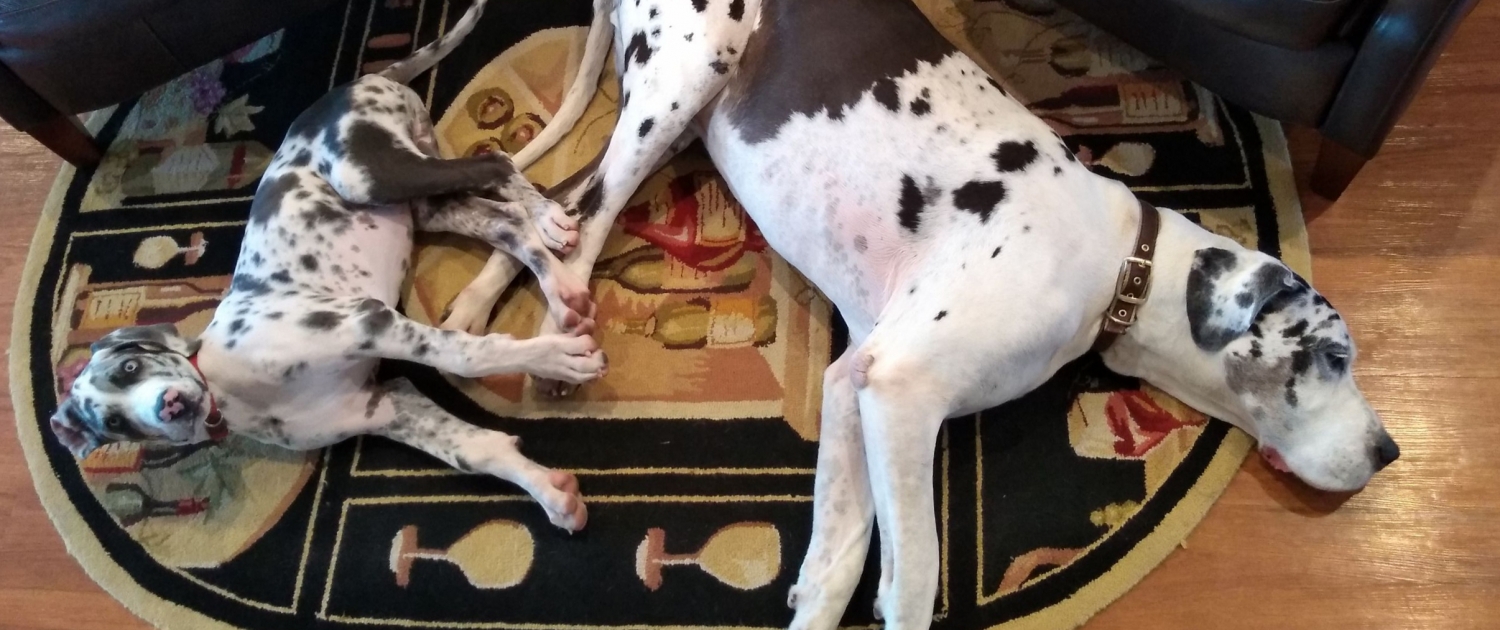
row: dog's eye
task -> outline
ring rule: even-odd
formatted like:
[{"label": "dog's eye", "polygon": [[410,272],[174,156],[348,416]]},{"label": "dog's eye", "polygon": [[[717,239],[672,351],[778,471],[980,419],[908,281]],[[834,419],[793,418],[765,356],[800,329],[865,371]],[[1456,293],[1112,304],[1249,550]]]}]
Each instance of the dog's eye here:
[{"label": "dog's eye", "polygon": [[140,368],[139,360],[131,359],[124,362],[122,366],[123,371],[127,373],[134,373]]},{"label": "dog's eye", "polygon": [[125,422],[118,416],[113,415],[106,418],[105,423],[107,427],[112,430],[118,430],[122,428]]},{"label": "dog's eye", "polygon": [[1348,361],[1348,355],[1341,352],[1331,352],[1325,355],[1327,363],[1331,370],[1337,373],[1341,373],[1346,370]]}]

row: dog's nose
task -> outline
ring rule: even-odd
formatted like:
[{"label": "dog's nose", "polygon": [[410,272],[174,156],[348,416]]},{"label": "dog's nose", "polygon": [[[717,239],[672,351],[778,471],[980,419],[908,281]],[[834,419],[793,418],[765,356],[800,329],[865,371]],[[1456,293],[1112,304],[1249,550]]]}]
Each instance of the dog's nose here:
[{"label": "dog's nose", "polygon": [[1383,469],[1399,458],[1400,454],[1400,449],[1396,442],[1389,435],[1383,432],[1375,447],[1375,459],[1377,471]]}]

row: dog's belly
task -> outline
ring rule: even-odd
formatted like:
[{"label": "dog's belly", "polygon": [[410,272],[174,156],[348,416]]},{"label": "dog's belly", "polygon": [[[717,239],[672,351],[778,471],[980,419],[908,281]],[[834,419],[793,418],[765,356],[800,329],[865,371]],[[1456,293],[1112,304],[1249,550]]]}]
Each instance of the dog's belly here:
[{"label": "dog's belly", "polygon": [[[1061,216],[1028,216],[1035,210],[1071,202],[1089,172],[1073,159],[1047,125],[988,83],[982,71],[970,59],[956,54],[897,79],[899,103],[895,110],[868,92],[834,121],[824,111],[810,116],[793,113],[773,137],[751,144],[735,126],[734,104],[719,104],[705,123],[705,142],[724,178],[775,249],[833,300],[857,337],[870,328],[893,298],[906,294],[919,275],[932,274],[932,253],[955,248],[982,248],[986,256],[1013,231],[1046,232],[1074,230]],[[995,153],[1008,146],[1006,172],[1000,168]]]}]

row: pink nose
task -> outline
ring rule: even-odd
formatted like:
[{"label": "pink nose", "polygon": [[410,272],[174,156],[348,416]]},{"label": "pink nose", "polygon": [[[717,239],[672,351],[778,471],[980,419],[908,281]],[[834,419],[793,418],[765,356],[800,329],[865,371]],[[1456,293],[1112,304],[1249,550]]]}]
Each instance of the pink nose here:
[{"label": "pink nose", "polygon": [[182,402],[182,396],[177,390],[168,388],[163,393],[158,408],[157,416],[159,420],[166,422],[174,420],[185,411],[186,407]]}]

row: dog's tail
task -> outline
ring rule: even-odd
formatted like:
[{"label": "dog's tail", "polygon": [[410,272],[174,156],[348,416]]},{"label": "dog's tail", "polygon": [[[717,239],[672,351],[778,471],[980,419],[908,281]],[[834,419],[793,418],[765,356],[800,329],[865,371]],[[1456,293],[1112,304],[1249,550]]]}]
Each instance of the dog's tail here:
[{"label": "dog's tail", "polygon": [[474,28],[483,12],[487,0],[473,0],[472,4],[465,14],[453,24],[452,29],[433,42],[415,51],[412,55],[381,70],[379,74],[390,80],[405,84],[417,76],[433,67],[459,45],[462,41]]},{"label": "dog's tail", "polygon": [[511,158],[517,169],[525,169],[553,148],[577,123],[596,91],[606,58],[612,45],[613,33],[611,18],[615,0],[595,0],[594,15],[580,66],[561,106],[541,133]]}]

